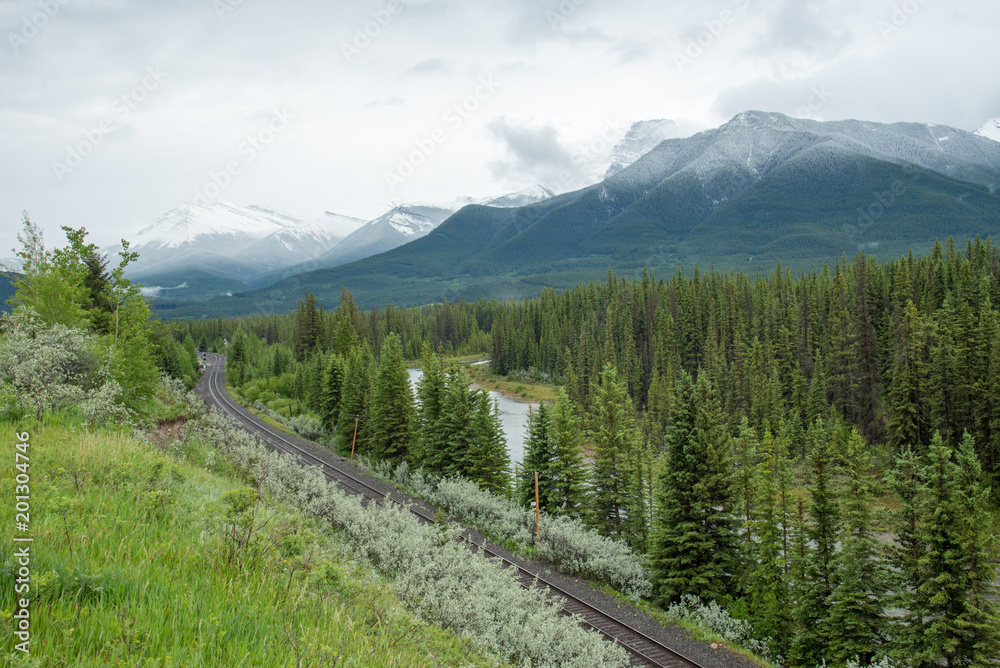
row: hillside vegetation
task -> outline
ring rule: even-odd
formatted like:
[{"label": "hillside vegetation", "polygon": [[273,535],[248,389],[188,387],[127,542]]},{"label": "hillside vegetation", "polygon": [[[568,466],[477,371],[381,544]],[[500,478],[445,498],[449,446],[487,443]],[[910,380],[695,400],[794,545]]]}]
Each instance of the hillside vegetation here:
[{"label": "hillside vegetation", "polygon": [[[383,577],[357,559],[348,545],[318,522],[250,487],[202,443],[167,440],[158,448],[123,431],[92,430],[74,420],[55,415],[43,424],[30,421],[0,424],[0,440],[11,457],[16,432],[30,434],[32,545],[31,609],[32,634],[30,659],[13,650],[12,618],[16,567],[11,542],[4,541],[0,558],[0,601],[4,630],[0,653],[14,665],[131,666],[430,666],[500,665],[472,651],[470,643],[422,621],[407,612]],[[14,497],[14,479],[5,466],[0,493],[5,500]],[[14,525],[14,505],[4,502],[0,516],[6,527]]]}]

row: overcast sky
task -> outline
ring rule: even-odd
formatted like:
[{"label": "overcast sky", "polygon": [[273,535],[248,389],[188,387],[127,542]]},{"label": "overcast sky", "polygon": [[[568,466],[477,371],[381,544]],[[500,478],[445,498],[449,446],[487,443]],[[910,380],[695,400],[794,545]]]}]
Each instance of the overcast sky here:
[{"label": "overcast sky", "polygon": [[929,122],[973,130],[1000,113],[1000,3],[990,0],[498,0],[287,1],[237,0],[0,0],[0,258],[10,254],[24,209],[44,228],[49,243],[62,241],[59,225],[86,226],[102,244],[127,235],[173,207],[217,199],[270,206],[309,220],[329,211],[370,219],[400,201],[436,201],[509,192],[539,181],[561,192],[584,184],[601,168],[608,149],[635,120],[674,118],[685,136],[721,124],[742,110],[757,109],[813,118]]}]

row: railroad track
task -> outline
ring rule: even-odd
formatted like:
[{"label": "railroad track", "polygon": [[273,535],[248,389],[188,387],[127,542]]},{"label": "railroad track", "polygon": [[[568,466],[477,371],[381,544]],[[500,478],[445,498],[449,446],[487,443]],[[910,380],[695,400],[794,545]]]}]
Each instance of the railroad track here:
[{"label": "railroad track", "polygon": [[[623,647],[630,655],[632,665],[647,666],[655,668],[705,668],[620,619],[571,594],[545,578],[544,574],[529,569],[508,559],[489,548],[485,543],[476,543],[470,536],[463,534],[458,539],[465,541],[470,550],[501,561],[505,565],[513,566],[519,583],[525,588],[544,587],[549,597],[556,596],[562,599],[564,613],[578,616],[583,625],[596,631]],[[284,433],[252,418],[246,409],[231,398],[225,388],[224,356],[209,353],[206,386],[210,401],[235,419],[248,430],[258,435],[271,447],[294,456],[305,465],[319,467],[327,477],[347,493],[360,495],[374,502],[391,502],[404,506],[422,522],[432,523],[436,520],[433,514],[406,499],[392,498],[391,494],[376,488],[345,466],[338,466],[315,455],[289,439]]]}]

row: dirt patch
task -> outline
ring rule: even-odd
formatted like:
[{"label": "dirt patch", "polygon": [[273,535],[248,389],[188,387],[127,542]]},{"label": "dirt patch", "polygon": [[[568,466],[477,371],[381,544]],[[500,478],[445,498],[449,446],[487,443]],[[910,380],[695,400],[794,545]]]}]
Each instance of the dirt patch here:
[{"label": "dirt patch", "polygon": [[182,416],[172,419],[159,421],[156,427],[148,432],[148,436],[151,442],[160,450],[164,450],[167,445],[176,440],[183,440],[186,436],[186,428],[187,416]]}]

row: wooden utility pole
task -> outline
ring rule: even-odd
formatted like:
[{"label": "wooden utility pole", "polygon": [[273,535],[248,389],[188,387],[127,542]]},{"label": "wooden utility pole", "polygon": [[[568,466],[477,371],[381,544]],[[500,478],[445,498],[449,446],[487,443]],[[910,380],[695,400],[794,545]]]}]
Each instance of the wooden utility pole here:
[{"label": "wooden utility pole", "polygon": [[540,520],[539,497],[538,471],[534,472],[536,511],[536,546],[540,546]]},{"label": "wooden utility pole", "polygon": [[351,452],[350,461],[353,462],[353,458],[355,446],[357,432],[358,428],[359,416],[355,416],[356,418],[354,433],[352,440],[352,445]]}]

